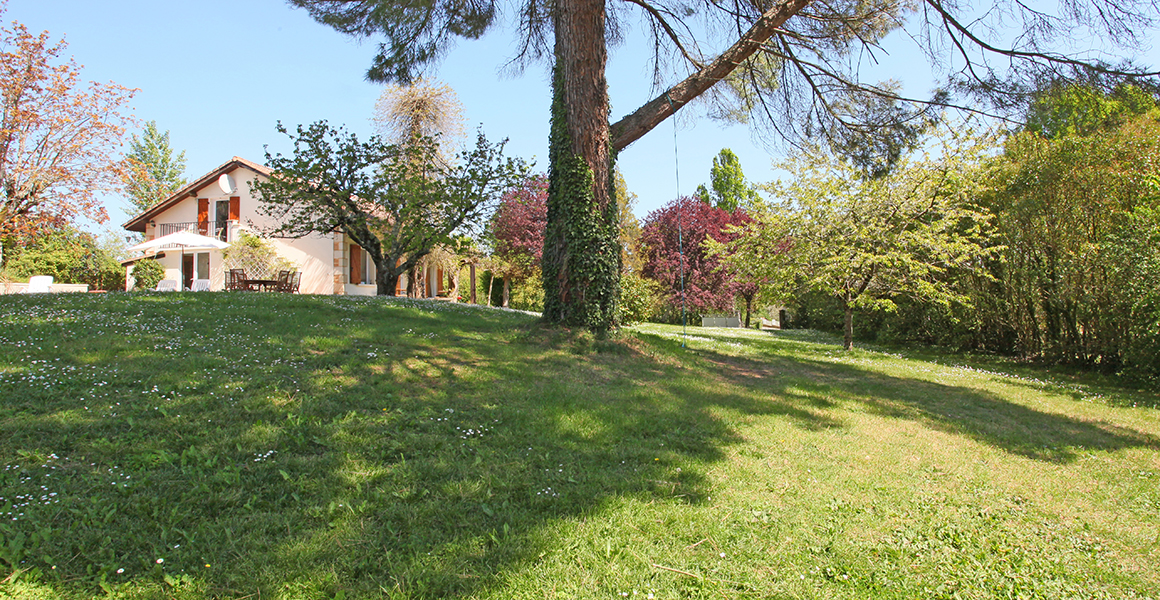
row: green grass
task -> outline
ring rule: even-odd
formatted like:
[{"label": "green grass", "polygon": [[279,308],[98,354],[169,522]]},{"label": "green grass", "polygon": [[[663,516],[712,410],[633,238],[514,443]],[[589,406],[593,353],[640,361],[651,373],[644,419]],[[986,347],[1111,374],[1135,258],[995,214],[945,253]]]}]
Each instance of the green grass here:
[{"label": "green grass", "polygon": [[718,598],[1160,598],[1160,418],[1154,393],[1116,387],[1114,380],[1069,377],[989,360],[859,350],[844,354],[835,339],[818,333],[705,330],[648,325],[626,330],[610,341],[539,327],[526,315],[444,303],[243,293],[0,296],[0,597],[57,599],[90,598]]}]

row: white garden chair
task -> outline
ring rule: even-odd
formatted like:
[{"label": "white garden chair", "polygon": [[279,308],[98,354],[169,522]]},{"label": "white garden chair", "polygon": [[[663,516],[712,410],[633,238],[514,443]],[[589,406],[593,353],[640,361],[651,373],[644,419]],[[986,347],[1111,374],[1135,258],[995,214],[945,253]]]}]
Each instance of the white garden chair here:
[{"label": "white garden chair", "polygon": [[177,280],[164,279],[159,281],[155,288],[155,291],[162,292],[173,292],[179,289]]},{"label": "white garden chair", "polygon": [[23,293],[51,293],[51,286],[54,280],[54,276],[31,276],[29,282]]},{"label": "white garden chair", "polygon": [[195,292],[202,291],[210,291],[210,279],[194,279],[192,283],[191,290]]}]

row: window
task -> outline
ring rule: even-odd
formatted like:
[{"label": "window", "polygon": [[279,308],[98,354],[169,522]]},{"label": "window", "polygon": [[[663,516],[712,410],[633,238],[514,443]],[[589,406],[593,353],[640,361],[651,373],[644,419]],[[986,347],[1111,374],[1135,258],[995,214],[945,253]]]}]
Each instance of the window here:
[{"label": "window", "polygon": [[367,284],[374,284],[374,265],[369,253],[362,249],[363,256],[362,267],[362,283]]},{"label": "window", "polygon": [[358,245],[351,244],[350,249],[350,282],[356,284],[374,284],[374,267],[373,262],[369,254]]},{"label": "window", "polygon": [[204,252],[202,253],[197,253],[196,258],[196,279],[210,279],[210,256],[208,252]]}]

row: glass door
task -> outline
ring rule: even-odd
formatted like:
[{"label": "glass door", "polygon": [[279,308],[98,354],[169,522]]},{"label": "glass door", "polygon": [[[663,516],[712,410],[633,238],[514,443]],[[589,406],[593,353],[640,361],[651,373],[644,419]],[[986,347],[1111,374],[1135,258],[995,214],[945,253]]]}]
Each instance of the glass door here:
[{"label": "glass door", "polygon": [[214,236],[223,241],[228,241],[229,200],[218,200],[215,205],[215,209]]}]

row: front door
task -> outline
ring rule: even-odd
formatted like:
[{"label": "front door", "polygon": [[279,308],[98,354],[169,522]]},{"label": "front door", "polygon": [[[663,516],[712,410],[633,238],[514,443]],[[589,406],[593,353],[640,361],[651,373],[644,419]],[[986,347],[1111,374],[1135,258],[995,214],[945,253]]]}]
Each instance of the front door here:
[{"label": "front door", "polygon": [[182,257],[182,267],[183,289],[186,290],[191,289],[194,270],[194,255],[190,254],[184,254]]}]

